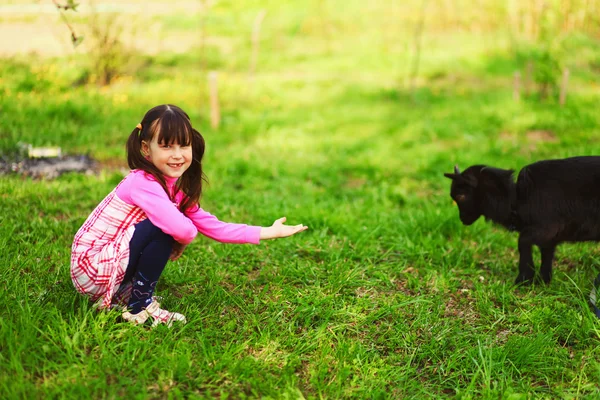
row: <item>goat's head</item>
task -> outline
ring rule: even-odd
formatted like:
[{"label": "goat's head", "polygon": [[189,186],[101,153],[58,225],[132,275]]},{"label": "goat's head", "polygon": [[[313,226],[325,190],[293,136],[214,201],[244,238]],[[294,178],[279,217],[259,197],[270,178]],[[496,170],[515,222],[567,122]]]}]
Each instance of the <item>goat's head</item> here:
[{"label": "goat's head", "polygon": [[452,180],[450,195],[457,204],[459,209],[459,214],[461,222],[465,225],[472,225],[478,218],[484,214],[484,198],[491,196],[496,199],[501,199],[508,195],[508,182],[512,182],[512,177],[513,171],[500,169],[483,165],[476,165],[467,168],[462,174],[457,166],[454,167],[454,173],[446,173],[443,175]]},{"label": "goat's head", "polygon": [[464,225],[471,225],[483,214],[476,199],[476,189],[478,184],[478,180],[473,170],[473,167],[468,168],[465,172],[461,173],[457,165],[454,168],[454,173],[446,173],[443,175],[452,180],[450,195],[458,206],[460,219]]}]

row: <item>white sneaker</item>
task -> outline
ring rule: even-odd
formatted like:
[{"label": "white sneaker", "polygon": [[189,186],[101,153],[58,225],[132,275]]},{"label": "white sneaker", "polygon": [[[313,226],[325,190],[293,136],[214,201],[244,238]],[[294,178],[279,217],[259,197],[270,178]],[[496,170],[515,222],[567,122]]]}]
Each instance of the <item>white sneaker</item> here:
[{"label": "white sneaker", "polygon": [[135,315],[126,310],[122,315],[124,319],[136,325],[143,324],[149,318],[153,319],[152,328],[160,324],[165,324],[169,327],[172,325],[173,321],[182,321],[185,325],[186,321],[185,316],[179,313],[171,312],[160,308],[160,305],[154,298],[152,303],[147,307]]}]

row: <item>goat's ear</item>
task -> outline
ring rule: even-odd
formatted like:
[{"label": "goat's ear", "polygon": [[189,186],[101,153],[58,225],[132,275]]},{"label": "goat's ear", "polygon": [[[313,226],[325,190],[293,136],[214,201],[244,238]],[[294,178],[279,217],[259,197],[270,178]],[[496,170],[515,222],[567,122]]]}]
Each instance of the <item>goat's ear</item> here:
[{"label": "goat's ear", "polygon": [[459,176],[461,175],[459,175],[452,173],[444,173],[444,176],[450,179],[455,180],[461,177]]}]

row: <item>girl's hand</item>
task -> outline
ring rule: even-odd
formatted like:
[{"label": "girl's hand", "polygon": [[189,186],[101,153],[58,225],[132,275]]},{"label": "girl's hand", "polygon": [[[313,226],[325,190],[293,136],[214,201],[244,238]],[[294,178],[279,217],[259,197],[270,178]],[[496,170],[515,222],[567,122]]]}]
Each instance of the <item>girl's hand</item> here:
[{"label": "girl's hand", "polygon": [[272,226],[268,227],[262,227],[260,234],[260,239],[270,239],[288,237],[309,228],[303,224],[292,226],[283,225],[286,220],[286,216],[275,221]]},{"label": "girl's hand", "polygon": [[169,258],[172,262],[173,261],[177,260],[182,254],[187,245],[182,244],[178,242],[174,242],[171,253]]}]

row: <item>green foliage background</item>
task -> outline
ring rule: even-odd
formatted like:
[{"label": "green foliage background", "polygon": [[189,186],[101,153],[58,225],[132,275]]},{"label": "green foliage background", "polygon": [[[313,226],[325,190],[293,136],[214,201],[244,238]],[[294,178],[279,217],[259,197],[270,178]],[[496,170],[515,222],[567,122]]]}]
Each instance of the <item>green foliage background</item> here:
[{"label": "green foliage background", "polygon": [[[160,9],[161,2],[132,3],[141,11],[137,17],[118,11],[108,17],[138,27],[135,36],[120,36],[119,72],[110,85],[97,86],[92,37],[85,35],[89,49],[61,57],[13,56],[0,59],[0,148],[6,157],[22,143],[59,146],[67,153],[89,153],[100,162],[100,172],[93,176],[66,175],[51,181],[9,175],[0,177],[0,266],[0,392],[3,398],[488,398],[492,399],[593,398],[600,396],[600,326],[586,300],[599,264],[596,244],[570,244],[559,247],[552,285],[513,288],[517,259],[516,236],[481,221],[468,228],[461,225],[443,172],[482,163],[516,170],[538,159],[599,154],[600,57],[597,1],[555,1],[538,11],[536,2],[431,0],[423,10],[421,2],[311,0],[286,2],[246,1],[191,2]],[[125,170],[124,140],[150,106],[171,102],[184,108],[208,141],[205,168],[210,183],[201,202],[204,208],[225,220],[266,226],[285,214],[290,224],[303,223],[311,228],[298,236],[254,246],[223,245],[202,237],[189,246],[181,260],[168,265],[157,289],[165,307],[187,314],[188,325],[150,330],[121,323],[117,312],[97,313],[74,289],[69,278],[70,246],[74,234],[97,203],[120,181]],[[217,70],[222,118],[219,129],[210,128],[207,74]],[[252,25],[260,10],[265,10],[256,70],[250,75]],[[163,39],[186,37],[187,49],[173,48],[145,40],[157,23]],[[85,32],[93,20],[81,10],[68,16],[77,32]],[[563,69],[571,71],[566,105],[558,104]],[[514,72],[521,71],[523,89],[519,100],[514,98]],[[1,18],[4,24],[28,19],[12,14]],[[424,14],[423,35],[419,40],[416,28]],[[420,60],[415,74],[416,44],[420,42]],[[161,11],[146,15],[140,10],[156,6]],[[552,89],[542,97],[541,84]]]}]

